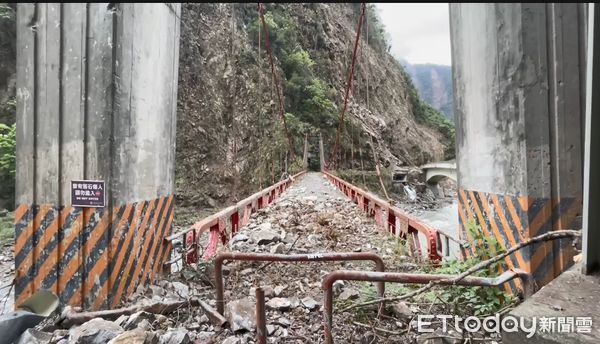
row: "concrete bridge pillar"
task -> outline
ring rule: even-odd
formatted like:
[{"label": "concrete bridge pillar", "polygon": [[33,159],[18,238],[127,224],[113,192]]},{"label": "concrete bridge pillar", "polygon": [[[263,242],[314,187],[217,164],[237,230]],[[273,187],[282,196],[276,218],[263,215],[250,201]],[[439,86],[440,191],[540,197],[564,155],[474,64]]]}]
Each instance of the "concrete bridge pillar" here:
[{"label": "concrete bridge pillar", "polygon": [[445,195],[442,188],[439,186],[438,182],[427,182],[427,186],[431,191],[436,198],[443,198],[446,196]]},{"label": "concrete bridge pillar", "polygon": [[[512,4],[450,4],[450,15],[455,98],[455,112],[457,120],[457,150],[460,221],[463,235],[469,221],[479,225],[485,233],[496,237],[507,248],[527,239],[552,230],[581,228],[583,163],[582,156],[585,70],[586,4]],[[507,267],[519,267],[532,272],[539,287],[549,282],[571,264],[573,252],[571,239],[530,246],[507,258]]]},{"label": "concrete bridge pillar", "polygon": [[[15,297],[17,306],[38,289],[48,289],[59,295],[61,303],[95,309],[115,306],[139,285],[149,281],[162,271],[162,263],[171,250],[162,240],[171,230],[173,214],[174,171],[180,4],[84,3],[80,4],[40,3],[18,5],[17,16],[17,188],[16,195],[15,238],[16,282]],[[94,195],[102,183],[86,183],[87,180],[103,181],[104,200],[93,207],[73,205],[76,189]]]}]

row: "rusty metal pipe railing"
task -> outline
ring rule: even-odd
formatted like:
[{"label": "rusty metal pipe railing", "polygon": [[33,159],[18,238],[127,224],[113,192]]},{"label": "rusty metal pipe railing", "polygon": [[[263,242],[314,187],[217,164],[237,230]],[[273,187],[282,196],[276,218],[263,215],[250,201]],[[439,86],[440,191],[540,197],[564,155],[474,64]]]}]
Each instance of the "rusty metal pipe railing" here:
[{"label": "rusty metal pipe railing", "polygon": [[515,269],[505,272],[496,278],[476,277],[466,277],[456,282],[452,281],[459,275],[441,275],[419,274],[402,273],[357,271],[343,270],[334,271],[325,276],[322,282],[322,287],[324,295],[323,315],[325,343],[329,344],[333,344],[332,329],[333,294],[332,287],[334,282],[340,280],[366,281],[386,283],[387,282],[417,284],[426,284],[433,282],[443,285],[480,286],[485,287],[496,287],[516,278],[520,278],[523,283],[525,297],[529,297],[533,291],[533,283],[531,274],[519,269]]},{"label": "rusty metal pipe railing", "polygon": [[[441,261],[442,257],[450,253],[449,245],[449,241],[453,241],[462,247],[462,242],[454,238],[446,232],[442,232],[424,223],[415,217],[405,212],[374,194],[366,191],[326,171],[322,172],[328,180],[352,200],[358,203],[360,208],[367,213],[368,216],[374,217],[378,226],[384,228],[392,235],[406,237],[409,235],[416,237],[418,233],[422,234],[427,241],[427,255],[430,261],[435,262]],[[417,252],[421,251],[419,241],[415,240],[414,245]],[[385,218],[385,213],[387,213],[387,221]],[[442,247],[446,245],[446,250]]]},{"label": "rusty metal pipe railing", "polygon": [[[374,253],[367,252],[327,253],[299,254],[292,255],[259,253],[248,253],[224,252],[218,254],[215,259],[214,265],[215,275],[216,297],[216,304],[217,310],[220,314],[224,314],[224,289],[222,269],[224,261],[228,260],[274,262],[316,262],[339,261],[362,261],[369,260],[375,262],[377,272],[385,272],[384,262],[380,256]],[[384,293],[384,283],[378,283],[378,296],[383,297]]]},{"label": "rusty metal pipe railing", "polygon": [[255,292],[256,298],[256,324],[257,328],[256,337],[256,344],[266,344],[267,342],[266,316],[265,311],[265,295],[264,291],[261,287],[257,287]]},{"label": "rusty metal pipe railing", "polygon": [[230,226],[229,237],[232,237],[242,227],[246,225],[250,218],[251,213],[269,204],[279,195],[285,190],[291,186],[292,182],[302,176],[307,171],[302,171],[289,178],[281,181],[254,194],[238,202],[234,205],[230,206],[195,223],[191,226],[168,236],[162,240],[171,243],[181,237],[183,249],[182,257],[177,257],[162,263],[166,267],[182,259],[183,264],[197,261],[197,243],[201,234],[208,231],[217,233],[211,237],[211,241],[207,246],[205,254],[203,258],[207,260],[213,256],[216,249],[218,238],[219,237],[226,242],[229,238],[227,237],[225,221],[230,221]]}]

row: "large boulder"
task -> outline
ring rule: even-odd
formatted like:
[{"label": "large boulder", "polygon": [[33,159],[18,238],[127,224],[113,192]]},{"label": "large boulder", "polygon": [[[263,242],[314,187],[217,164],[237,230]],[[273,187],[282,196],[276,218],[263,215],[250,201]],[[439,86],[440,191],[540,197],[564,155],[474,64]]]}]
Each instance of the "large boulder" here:
[{"label": "large boulder", "polygon": [[100,318],[95,318],[79,326],[72,328],[69,332],[69,343],[78,344],[105,344],[120,334],[124,332],[123,328],[112,321],[108,321]]},{"label": "large boulder", "polygon": [[108,344],[145,344],[148,336],[147,332],[141,329],[135,329],[135,330],[123,332],[114,338],[109,341]]},{"label": "large boulder", "polygon": [[249,331],[253,331],[256,327],[256,323],[255,304],[249,297],[243,299],[232,301],[228,303],[226,308],[225,315],[230,325],[233,332],[241,331],[245,330]]},{"label": "large boulder", "polygon": [[159,344],[187,344],[191,343],[191,341],[187,330],[182,328],[177,328],[179,329],[170,330],[165,333],[160,337]]},{"label": "large boulder", "polygon": [[259,245],[269,244],[270,243],[275,242],[280,240],[280,238],[279,234],[269,229],[262,229],[258,231],[251,234],[251,237],[254,242]]},{"label": "large boulder", "polygon": [[292,305],[290,300],[285,298],[277,298],[277,297],[269,300],[266,304],[268,308],[276,310],[285,311],[290,309]]}]

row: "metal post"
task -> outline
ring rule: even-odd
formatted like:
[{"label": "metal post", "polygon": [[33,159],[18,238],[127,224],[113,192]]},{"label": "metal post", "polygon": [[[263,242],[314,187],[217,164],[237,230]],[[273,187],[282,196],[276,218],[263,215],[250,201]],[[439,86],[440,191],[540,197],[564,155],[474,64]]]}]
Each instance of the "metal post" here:
[{"label": "metal post", "polygon": [[266,344],[267,342],[266,316],[265,311],[265,295],[264,290],[259,286],[256,290],[256,323],[257,327],[256,338],[256,344]]},{"label": "metal post", "polygon": [[600,135],[592,135],[592,128],[600,125],[600,117],[598,113],[600,109],[600,57],[600,25],[595,20],[600,14],[600,8],[591,2],[589,11],[587,73],[585,131],[584,185],[583,192],[584,199],[583,212],[583,233],[582,246],[583,272],[589,274],[600,268],[600,251],[599,247],[600,237],[600,214],[597,210],[600,203],[600,178],[597,173],[600,169],[600,160],[596,154],[600,148]]},{"label": "metal post", "polygon": [[[369,252],[326,253],[298,254],[291,255],[279,254],[253,253],[231,252],[222,252],[217,255],[214,262],[215,278],[216,300],[216,306],[217,310],[220,314],[224,314],[224,287],[222,269],[224,261],[228,260],[247,261],[290,262],[315,262],[338,261],[355,261],[370,260],[375,262],[376,270],[381,272],[385,271],[384,263],[381,257],[374,253]],[[384,294],[384,283],[377,283],[378,294],[382,298]]]}]

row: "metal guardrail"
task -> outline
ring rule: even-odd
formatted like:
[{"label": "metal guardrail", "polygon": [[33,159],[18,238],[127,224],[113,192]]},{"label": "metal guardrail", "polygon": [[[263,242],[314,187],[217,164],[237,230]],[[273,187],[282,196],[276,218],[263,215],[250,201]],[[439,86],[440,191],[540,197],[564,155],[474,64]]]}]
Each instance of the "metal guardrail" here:
[{"label": "metal guardrail", "polygon": [[[291,255],[281,254],[257,253],[245,253],[223,252],[217,255],[214,266],[216,290],[216,304],[217,310],[220,314],[224,315],[224,289],[222,269],[224,261],[229,261],[233,260],[240,261],[246,261],[277,262],[281,263],[292,262],[329,262],[352,261],[365,261],[369,260],[374,262],[376,271],[381,272],[385,272],[385,266],[382,258],[377,254],[370,252],[351,252],[296,254]],[[378,297],[383,297],[384,293],[384,283],[377,283]]]},{"label": "metal guardrail", "polygon": [[322,288],[324,296],[323,307],[323,311],[325,343],[329,344],[333,344],[332,328],[333,296],[332,287],[334,282],[340,280],[405,283],[416,284],[427,284],[431,282],[436,282],[441,285],[457,285],[468,286],[497,287],[513,279],[518,278],[522,280],[524,288],[524,298],[529,297],[533,291],[533,282],[531,274],[523,270],[516,269],[505,272],[499,276],[494,278],[478,277],[466,277],[458,281],[453,281],[458,275],[440,275],[381,272],[358,271],[340,270],[331,272],[322,279]]},{"label": "metal guardrail", "polygon": [[219,240],[225,244],[244,226],[249,222],[251,214],[262,208],[270,204],[291,185],[293,181],[302,176],[307,171],[302,171],[287,179],[279,182],[252,195],[240,201],[234,205],[226,208],[214,214],[202,219],[186,229],[177,232],[165,238],[165,240],[171,243],[181,237],[183,247],[182,256],[174,258],[164,263],[167,266],[181,260],[186,264],[195,263],[198,261],[198,252],[200,236],[205,232],[209,232],[209,239],[208,244],[204,252],[203,259],[207,260],[211,258],[215,255]]},{"label": "metal guardrail", "polygon": [[443,256],[450,256],[450,240],[462,247],[463,242],[453,237],[447,233],[436,229],[424,223],[379,197],[356,186],[328,172],[324,171],[323,173],[336,187],[357,204],[369,216],[374,217],[377,224],[381,227],[386,229],[390,234],[406,238],[410,235],[413,239],[413,249],[421,254],[421,249],[418,234],[424,235],[427,241],[427,254],[430,261],[437,262],[441,260]]}]

